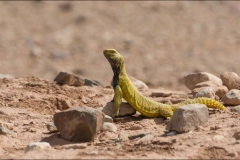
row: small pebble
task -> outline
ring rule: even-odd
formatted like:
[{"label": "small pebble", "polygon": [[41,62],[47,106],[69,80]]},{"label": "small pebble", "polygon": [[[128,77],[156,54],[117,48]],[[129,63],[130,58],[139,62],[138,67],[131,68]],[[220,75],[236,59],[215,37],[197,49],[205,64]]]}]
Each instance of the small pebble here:
[{"label": "small pebble", "polygon": [[137,138],[141,138],[149,134],[150,134],[150,132],[146,132],[144,133],[136,134],[128,136],[129,140],[132,140]]},{"label": "small pebble", "polygon": [[108,122],[104,122],[102,127],[101,130],[101,131],[105,132],[106,131],[113,132],[117,132],[117,127],[112,123]]},{"label": "small pebble", "polygon": [[132,126],[127,129],[129,130],[141,130],[142,128],[142,126],[138,124],[136,124],[132,125]]},{"label": "small pebble", "polygon": [[173,136],[177,134],[175,133],[177,132],[173,131],[166,134],[168,136]]},{"label": "small pebble", "polygon": [[214,135],[213,138],[214,141],[219,141],[225,138],[223,135]]},{"label": "small pebble", "polygon": [[0,127],[0,135],[3,134],[4,135],[8,134],[13,135],[13,132],[4,127]]}]

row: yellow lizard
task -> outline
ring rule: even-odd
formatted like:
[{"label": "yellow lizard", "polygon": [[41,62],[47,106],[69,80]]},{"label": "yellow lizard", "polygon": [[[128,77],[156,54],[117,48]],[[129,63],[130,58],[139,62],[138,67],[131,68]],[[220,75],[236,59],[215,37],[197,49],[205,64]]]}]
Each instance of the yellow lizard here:
[{"label": "yellow lizard", "polygon": [[110,64],[114,73],[112,83],[114,90],[114,97],[113,99],[116,110],[115,114],[112,116],[117,116],[119,112],[120,106],[122,102],[122,98],[123,98],[135,109],[143,115],[147,117],[158,117],[162,116],[166,118],[170,118],[173,115],[174,111],[178,109],[178,107],[188,104],[204,104],[208,107],[222,110],[226,108],[219,102],[209,98],[198,98],[182,102],[177,104],[169,105],[157,102],[154,101],[148,98],[143,96],[135,87],[132,83],[127,74],[126,71],[124,63],[124,59],[122,55],[115,50],[113,49],[108,49],[103,51],[104,56],[106,57]]}]

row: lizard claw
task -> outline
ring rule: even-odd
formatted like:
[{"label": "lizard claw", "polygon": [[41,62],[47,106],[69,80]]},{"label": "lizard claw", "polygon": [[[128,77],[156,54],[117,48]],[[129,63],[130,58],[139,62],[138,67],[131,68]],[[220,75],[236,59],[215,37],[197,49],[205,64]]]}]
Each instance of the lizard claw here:
[{"label": "lizard claw", "polygon": [[116,108],[116,110],[113,116],[113,117],[117,117],[119,113],[119,108]]}]

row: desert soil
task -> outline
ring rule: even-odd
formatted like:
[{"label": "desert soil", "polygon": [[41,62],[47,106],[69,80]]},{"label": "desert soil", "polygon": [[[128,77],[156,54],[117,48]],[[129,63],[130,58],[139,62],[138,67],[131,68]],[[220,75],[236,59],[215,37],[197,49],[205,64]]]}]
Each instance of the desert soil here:
[{"label": "desert soil", "polygon": [[[78,87],[67,86],[67,85],[60,86],[54,82],[51,82],[34,77],[25,78],[5,79],[0,80],[0,85],[1,89],[0,94],[0,118],[1,126],[9,129],[14,134],[1,135],[1,145],[0,158],[135,158],[195,158],[239,158],[240,141],[236,139],[234,135],[236,131],[240,131],[239,121],[240,119],[237,113],[230,112],[229,108],[224,111],[210,110],[210,116],[207,125],[197,130],[171,136],[166,136],[164,131],[168,121],[163,118],[148,118],[140,116],[128,118],[114,123],[117,127],[117,132],[102,132],[98,134],[94,142],[81,143],[88,146],[84,149],[65,149],[61,146],[74,143],[61,139],[58,133],[49,133],[46,126],[50,122],[52,122],[53,114],[58,111],[67,108],[62,108],[61,102],[64,101],[69,104],[72,102],[80,106],[87,106],[95,108],[99,108],[103,106],[113,98],[113,88],[95,88],[86,86]],[[144,95],[156,101],[170,104],[178,100],[182,101],[190,97],[188,93],[172,91],[172,96],[168,97],[150,97],[152,91],[171,92],[168,90],[160,88],[158,89],[150,89],[143,92]],[[147,140],[143,142],[139,142],[139,138],[133,140],[121,141],[117,141],[119,133],[131,135],[149,132],[154,137],[153,141]],[[41,142],[49,142],[53,149],[32,151],[25,153],[26,146],[32,142]],[[134,125],[140,125],[140,129],[134,130],[129,129]]]},{"label": "desert soil", "polygon": [[[82,106],[83,105],[95,108],[102,107],[113,98],[113,88],[103,88],[59,86],[53,80],[60,70],[75,74],[81,77],[99,80],[106,86],[110,84],[112,73],[110,66],[102,54],[103,49],[114,48],[123,54],[129,75],[144,81],[151,89],[143,92],[144,95],[158,102],[175,103],[189,97],[189,92],[183,84],[182,77],[190,73],[198,71],[205,71],[219,76],[223,71],[232,71],[240,74],[238,70],[240,66],[238,53],[240,49],[240,20],[240,3],[223,1],[219,2],[213,1],[194,2],[188,1],[149,1],[133,2],[127,1],[123,2],[115,1],[61,1],[57,2],[45,1],[24,1],[20,2],[6,1],[0,1],[0,52],[1,58],[0,73],[13,75],[15,79],[0,79],[0,121],[2,126],[12,131],[13,135],[1,135],[0,158],[120,158],[190,158],[194,159],[219,158],[240,158],[240,141],[233,136],[236,131],[240,131],[239,120],[239,115],[230,111],[229,107],[224,111],[210,110],[210,116],[207,126],[194,131],[167,137],[164,132],[168,121],[162,118],[154,119],[140,116],[114,123],[118,129],[117,133],[105,132],[99,133],[94,142],[88,142],[86,149],[63,149],[62,146],[71,143],[60,138],[57,133],[48,133],[46,126],[52,119],[54,113],[63,109],[60,104],[64,101]],[[138,143],[139,139],[117,142],[118,133],[125,133],[132,134],[151,132],[155,139],[150,143]],[[25,153],[26,146],[30,143],[44,141],[51,143],[52,149],[41,151],[33,151]],[[180,95],[162,98],[150,97],[153,89],[180,91]],[[135,124],[141,125],[142,129],[134,131],[128,128]]]}]

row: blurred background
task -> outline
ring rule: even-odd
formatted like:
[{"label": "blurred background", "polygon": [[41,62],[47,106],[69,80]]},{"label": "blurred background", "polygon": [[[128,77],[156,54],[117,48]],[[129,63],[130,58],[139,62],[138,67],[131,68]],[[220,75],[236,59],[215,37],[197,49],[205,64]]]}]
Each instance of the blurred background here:
[{"label": "blurred background", "polygon": [[156,88],[161,87],[173,89],[186,89],[182,80],[183,76],[192,72],[205,71],[218,76],[225,71],[232,71],[240,74],[240,2],[234,1],[143,1],[139,2],[135,1],[101,1],[61,1],[57,2],[51,1],[0,1],[0,55],[1,59],[0,74],[9,74],[15,77],[35,76],[47,80],[53,80],[58,73],[62,71],[73,73],[83,78],[96,79],[109,86],[112,76],[112,72],[109,64],[101,52],[108,48],[114,48],[124,56],[128,74],[143,81],[152,88]]}]

